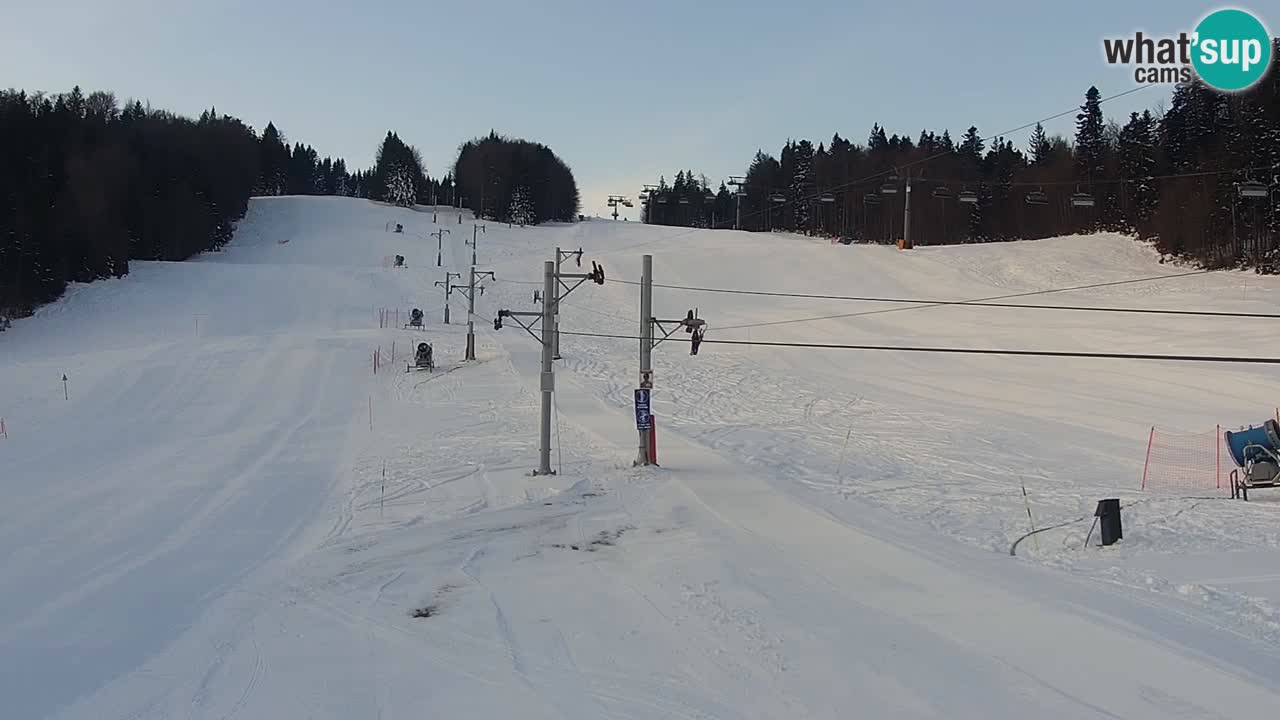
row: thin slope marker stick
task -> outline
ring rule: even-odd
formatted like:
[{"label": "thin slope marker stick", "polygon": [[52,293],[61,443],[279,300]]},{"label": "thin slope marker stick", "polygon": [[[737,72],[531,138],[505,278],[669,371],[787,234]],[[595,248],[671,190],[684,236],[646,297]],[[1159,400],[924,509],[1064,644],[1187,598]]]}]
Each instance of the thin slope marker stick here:
[{"label": "thin slope marker stick", "polygon": [[1031,533],[1037,552],[1041,551],[1040,550],[1037,533],[1033,516],[1029,503],[1029,499],[1025,485],[1025,481],[1020,479],[1021,488],[1027,515],[1028,515]]},{"label": "thin slope marker stick", "polygon": [[[846,438],[840,456],[837,472],[837,482],[839,487],[843,490],[844,485],[843,472],[847,448],[851,437],[852,429],[851,427],[847,431]],[[842,494],[847,500],[847,493],[842,492]]]}]

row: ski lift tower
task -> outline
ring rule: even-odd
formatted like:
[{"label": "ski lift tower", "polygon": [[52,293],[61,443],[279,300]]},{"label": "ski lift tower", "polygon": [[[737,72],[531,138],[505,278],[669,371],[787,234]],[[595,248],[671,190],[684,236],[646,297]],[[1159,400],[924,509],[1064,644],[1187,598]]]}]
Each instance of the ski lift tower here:
[{"label": "ski lift tower", "polygon": [[620,207],[633,207],[633,204],[631,200],[624,196],[618,195],[610,195],[608,198],[608,206],[613,209],[612,216],[616,222],[619,214],[618,209]]},{"label": "ski lift tower", "polygon": [[644,206],[642,214],[642,222],[649,224],[654,224],[654,194],[658,189],[657,185],[645,184],[639,195]]},{"label": "ski lift tower", "polygon": [[730,176],[727,185],[734,187],[735,205],[735,219],[734,230],[741,230],[741,199],[746,193],[742,189],[745,185],[745,176]]},{"label": "ski lift tower", "polygon": [[[1247,177],[1244,181],[1235,183],[1238,197],[1247,200],[1260,200],[1268,198],[1272,191],[1267,184],[1253,180]],[[1236,198],[1233,196],[1232,222],[1233,243],[1237,243]],[[1258,239],[1255,234],[1254,240],[1251,244],[1253,254],[1258,252]],[[1255,221],[1255,233],[1257,233],[1257,224]]]}]

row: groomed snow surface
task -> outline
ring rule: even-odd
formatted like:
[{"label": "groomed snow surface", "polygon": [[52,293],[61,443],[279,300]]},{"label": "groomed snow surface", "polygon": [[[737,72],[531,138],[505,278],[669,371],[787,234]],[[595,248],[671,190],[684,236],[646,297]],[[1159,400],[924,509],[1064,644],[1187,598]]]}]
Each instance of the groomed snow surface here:
[{"label": "groomed snow surface", "polygon": [[[1280,491],[1256,491],[1245,504],[1216,491],[1148,493],[1139,489],[1149,428],[1186,432],[1259,423],[1275,413],[1280,380],[1269,366],[830,350],[707,344],[692,358],[685,343],[660,344],[654,355],[660,468],[634,469],[637,342],[567,333],[636,334],[637,286],[642,253],[652,253],[657,283],[900,298],[967,299],[1181,272],[1132,240],[1110,235],[910,251],[828,244],[803,237],[685,230],[600,221],[529,229],[491,224],[479,238],[479,266],[498,275],[477,302],[478,361],[462,363],[466,299],[452,297],[453,325],[442,325],[444,271],[467,272],[471,219],[341,198],[255,199],[230,248],[183,263],[136,263],[129,277],[81,287],[0,335],[0,490],[0,717],[43,718],[1262,718],[1280,705]],[[942,306],[883,312],[903,305],[658,290],[654,315],[677,319],[696,306],[713,339],[1233,355],[1272,353],[1273,321]],[[552,477],[531,477],[537,461],[538,345],[513,323],[493,331],[496,309],[531,311],[543,264],[558,244],[604,264],[610,283],[582,285],[563,305]],[[1244,273],[1215,273],[1029,298],[1029,303],[1273,312],[1280,281]],[[1111,548],[1083,547],[1097,499],[1123,499],[1125,539]],[[426,329],[379,328],[380,308],[426,311]],[[411,343],[434,343],[437,372],[404,373]],[[1029,531],[1023,484],[1038,527],[1067,523],[1009,547]],[[436,268],[436,229],[443,228],[443,267]],[[383,267],[392,254],[405,255],[407,269]]]}]

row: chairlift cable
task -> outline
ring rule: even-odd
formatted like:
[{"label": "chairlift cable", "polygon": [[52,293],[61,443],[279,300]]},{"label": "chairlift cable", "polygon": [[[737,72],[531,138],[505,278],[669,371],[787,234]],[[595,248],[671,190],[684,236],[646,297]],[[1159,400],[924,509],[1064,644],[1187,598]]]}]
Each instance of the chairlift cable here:
[{"label": "chairlift cable", "polygon": [[[1011,349],[903,346],[899,345],[849,344],[800,342],[710,339],[703,338],[700,343],[741,346],[903,352],[942,354],[963,354],[1058,358],[1168,361],[1205,363],[1280,365],[1280,357],[1232,356],[1214,356],[1179,354],[1162,354]],[[619,334],[578,332],[561,330],[561,335],[626,340],[641,340],[640,336]],[[689,342],[688,339],[673,337],[667,341]]]},{"label": "chairlift cable", "polygon": [[[950,305],[960,306],[1069,311],[1259,319],[1280,319],[1280,313],[1262,313],[1196,310],[1159,309],[1006,303],[997,301],[1056,293],[1140,283],[1202,275],[1214,271],[1198,270],[1190,272],[1130,279],[966,300],[939,300],[797,293],[674,285],[655,283],[653,287],[698,292],[774,297],[902,304],[911,304],[916,307],[897,308],[723,327],[718,329],[723,330],[834,319]],[[612,278],[610,282],[635,285],[639,282]]]}]

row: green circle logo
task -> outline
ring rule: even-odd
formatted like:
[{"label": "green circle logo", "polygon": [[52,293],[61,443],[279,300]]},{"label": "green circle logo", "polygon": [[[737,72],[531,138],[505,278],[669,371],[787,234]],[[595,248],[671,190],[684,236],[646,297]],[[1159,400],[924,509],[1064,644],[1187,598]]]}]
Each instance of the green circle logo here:
[{"label": "green circle logo", "polygon": [[1271,37],[1266,27],[1250,13],[1236,9],[1222,9],[1207,15],[1197,26],[1192,52],[1192,63],[1200,78],[1208,85],[1218,90],[1233,92],[1249,88],[1261,79],[1269,67],[1272,53]]}]

